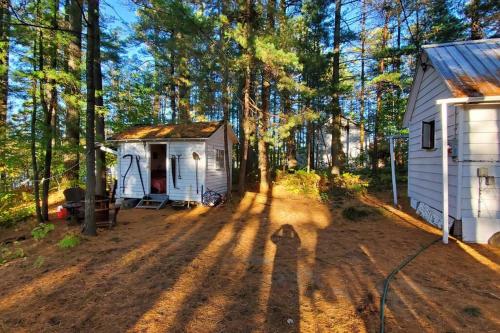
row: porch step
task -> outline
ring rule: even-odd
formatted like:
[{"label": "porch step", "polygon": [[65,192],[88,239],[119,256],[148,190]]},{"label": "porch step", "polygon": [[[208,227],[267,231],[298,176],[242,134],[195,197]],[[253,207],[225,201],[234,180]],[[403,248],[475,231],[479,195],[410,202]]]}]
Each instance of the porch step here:
[{"label": "porch step", "polygon": [[148,198],[144,198],[139,202],[135,208],[146,209],[154,209],[158,210],[164,207],[167,203],[169,199],[167,195],[151,194]]}]

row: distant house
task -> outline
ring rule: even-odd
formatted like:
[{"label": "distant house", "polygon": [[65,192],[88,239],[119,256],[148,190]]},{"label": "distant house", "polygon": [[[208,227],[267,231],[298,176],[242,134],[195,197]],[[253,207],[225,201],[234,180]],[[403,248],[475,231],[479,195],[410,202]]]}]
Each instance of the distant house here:
[{"label": "distant house", "polygon": [[[361,150],[360,137],[360,129],[357,123],[347,118],[342,117],[341,120],[342,124],[341,129],[341,137],[342,149],[348,163],[356,160],[360,155]],[[320,130],[316,131],[314,139],[316,150],[318,167],[328,167],[331,163],[331,145],[332,141],[331,126],[332,121],[331,119],[327,122],[329,126],[322,126]],[[364,137],[367,139],[368,135]],[[366,148],[366,142],[364,144]]]},{"label": "distant house", "polygon": [[423,46],[403,123],[409,128],[408,194],[411,199],[411,206],[430,223],[443,228],[443,236],[446,242],[449,229],[454,225],[453,232],[461,234],[464,241],[486,243],[492,235],[500,231],[500,39],[492,39]]},{"label": "distant house", "polygon": [[201,202],[202,193],[208,190],[212,190],[222,194],[227,193],[226,178],[225,149],[229,151],[230,159],[232,155],[232,146],[237,142],[237,138],[230,126],[228,126],[229,139],[228,146],[224,148],[224,125],[219,122],[197,122],[195,123],[158,125],[150,126],[135,126],[114,135],[106,141],[115,144],[118,148],[117,175],[118,180],[117,193],[117,198],[141,198],[145,196],[168,196],[169,200]]}]

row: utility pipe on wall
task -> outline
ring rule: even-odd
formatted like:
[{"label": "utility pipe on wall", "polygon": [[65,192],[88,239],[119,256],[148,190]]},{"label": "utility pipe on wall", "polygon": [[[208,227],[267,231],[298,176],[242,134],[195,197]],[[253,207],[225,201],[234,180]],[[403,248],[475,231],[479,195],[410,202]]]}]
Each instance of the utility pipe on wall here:
[{"label": "utility pipe on wall", "polygon": [[442,211],[443,215],[443,243],[448,244],[449,231],[448,224],[448,151],[447,114],[447,108],[448,104],[444,103],[441,106],[441,136],[442,164],[442,199],[443,207]]}]

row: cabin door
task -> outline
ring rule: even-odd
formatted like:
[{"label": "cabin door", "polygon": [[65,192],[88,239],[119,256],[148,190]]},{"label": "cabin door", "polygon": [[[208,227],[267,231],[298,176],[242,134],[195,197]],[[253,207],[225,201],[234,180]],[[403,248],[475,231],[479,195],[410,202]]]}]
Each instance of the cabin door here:
[{"label": "cabin door", "polygon": [[150,144],[150,173],[151,177],[150,186],[151,186],[150,191],[151,194],[167,194],[167,144]]}]

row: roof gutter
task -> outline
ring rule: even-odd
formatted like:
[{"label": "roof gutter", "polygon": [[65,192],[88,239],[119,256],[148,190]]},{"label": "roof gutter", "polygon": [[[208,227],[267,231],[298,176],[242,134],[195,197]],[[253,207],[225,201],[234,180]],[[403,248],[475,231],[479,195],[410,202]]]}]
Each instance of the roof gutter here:
[{"label": "roof gutter", "polygon": [[491,102],[496,102],[500,101],[500,96],[482,96],[478,97],[465,97],[451,98],[435,100],[437,105],[450,104],[466,104],[470,103]]},{"label": "roof gutter", "polygon": [[442,221],[443,243],[448,244],[449,231],[448,214],[449,207],[448,186],[448,130],[447,126],[448,116],[448,105],[488,102],[500,102],[500,96],[482,96],[480,97],[465,97],[441,99],[435,101],[440,110],[441,134],[441,147],[442,169],[442,201],[443,205],[442,210]]}]

